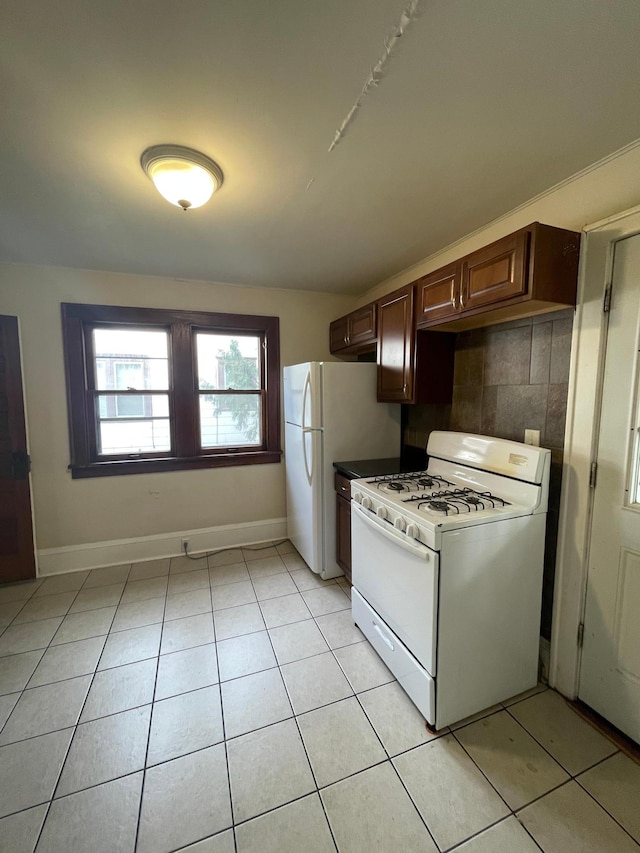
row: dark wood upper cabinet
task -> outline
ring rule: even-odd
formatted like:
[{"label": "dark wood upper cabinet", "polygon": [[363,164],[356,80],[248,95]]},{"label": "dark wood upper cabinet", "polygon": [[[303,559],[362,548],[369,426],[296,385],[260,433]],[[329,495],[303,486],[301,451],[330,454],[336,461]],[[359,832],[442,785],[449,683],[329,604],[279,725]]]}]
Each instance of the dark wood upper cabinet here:
[{"label": "dark wood upper cabinet", "polygon": [[349,321],[349,346],[353,347],[356,346],[368,345],[374,342],[377,336],[377,307],[375,303],[371,303],[360,308],[348,315]]},{"label": "dark wood upper cabinet", "polygon": [[538,223],[534,223],[425,276],[331,323],[330,334],[331,352],[341,356],[358,355],[377,348],[378,379],[377,392],[379,403],[450,403],[452,397],[455,332],[526,317],[575,305],[576,301],[580,237],[579,233]]},{"label": "dark wood upper cabinet", "polygon": [[415,319],[416,285],[410,284],[382,298],[378,303],[378,402],[421,403],[449,403],[452,398],[454,351],[454,336],[435,332],[416,332]]},{"label": "dark wood upper cabinet", "polygon": [[537,223],[533,224],[464,257],[457,262],[427,275],[419,280],[421,307],[417,321],[417,328],[437,327],[443,330],[460,331],[556,310],[564,306],[575,306],[576,300],[580,233]]},{"label": "dark wood upper cabinet", "polygon": [[393,402],[404,403],[412,401],[413,391],[414,357],[414,299],[415,289],[413,285],[408,285],[380,299],[378,303],[378,330],[379,334],[377,354],[378,371],[377,394],[379,402]]},{"label": "dark wood upper cabinet", "polygon": [[348,315],[335,320],[330,323],[330,351],[333,353],[346,349],[348,346]]},{"label": "dark wood upper cabinet", "polygon": [[456,262],[423,277],[417,283],[419,304],[418,315],[418,323],[430,323],[456,316],[460,309],[459,303],[460,295],[461,269],[460,263]]},{"label": "dark wood upper cabinet", "polygon": [[343,317],[337,319],[330,324],[330,352],[343,355],[356,354],[367,351],[375,346],[377,335],[377,303],[369,303]]},{"label": "dark wood upper cabinet", "polygon": [[461,265],[460,309],[463,311],[494,304],[500,301],[525,294],[527,285],[526,272],[525,268],[530,234],[526,231],[516,233],[494,243],[464,258]]}]

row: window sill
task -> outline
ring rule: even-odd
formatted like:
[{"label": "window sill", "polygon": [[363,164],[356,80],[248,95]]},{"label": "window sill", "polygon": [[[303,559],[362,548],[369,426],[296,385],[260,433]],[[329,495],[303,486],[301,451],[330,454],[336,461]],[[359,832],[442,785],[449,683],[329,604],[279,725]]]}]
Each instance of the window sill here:
[{"label": "window sill", "polygon": [[107,461],[85,464],[70,464],[69,468],[73,479],[79,479],[108,476],[193,470],[260,464],[273,464],[281,462],[282,451],[256,451],[254,452],[236,452],[206,456],[181,458],[177,457],[153,459]]}]

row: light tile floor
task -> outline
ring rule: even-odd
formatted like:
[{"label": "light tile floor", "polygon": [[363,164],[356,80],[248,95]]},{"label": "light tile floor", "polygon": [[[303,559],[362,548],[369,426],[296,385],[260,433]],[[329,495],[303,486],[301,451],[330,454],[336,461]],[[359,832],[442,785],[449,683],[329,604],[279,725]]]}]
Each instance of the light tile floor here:
[{"label": "light tile floor", "polygon": [[264,551],[236,550],[197,560],[177,558],[65,575],[0,588],[0,853],[169,853],[183,849],[198,853],[410,853],[453,850],[469,853],[639,851],[640,847],[640,767],[575,714],[556,693],[541,687],[434,735],[425,729],[423,720],[352,622],[346,582],[320,582],[288,543]]}]

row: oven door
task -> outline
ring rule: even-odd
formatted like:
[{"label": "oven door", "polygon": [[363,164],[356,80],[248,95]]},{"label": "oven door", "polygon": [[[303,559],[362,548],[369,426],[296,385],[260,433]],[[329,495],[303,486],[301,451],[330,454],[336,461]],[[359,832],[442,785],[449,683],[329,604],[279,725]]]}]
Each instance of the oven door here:
[{"label": "oven door", "polygon": [[356,589],[431,676],[436,676],[437,604],[439,554],[416,541],[409,539],[390,525],[352,501],[352,582]]}]

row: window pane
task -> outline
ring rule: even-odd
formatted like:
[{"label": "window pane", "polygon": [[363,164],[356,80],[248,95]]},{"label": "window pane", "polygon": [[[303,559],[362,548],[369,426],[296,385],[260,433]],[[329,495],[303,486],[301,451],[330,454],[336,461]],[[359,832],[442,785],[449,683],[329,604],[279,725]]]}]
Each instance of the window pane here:
[{"label": "window pane", "polygon": [[171,448],[170,421],[168,417],[169,407],[168,395],[146,395],[104,394],[99,396],[96,402],[98,416],[97,433],[99,455],[169,452]]},{"label": "window pane", "polygon": [[114,362],[115,382],[114,388],[124,390],[128,390],[142,388],[144,368],[142,362]]},{"label": "window pane", "polygon": [[131,329],[104,329],[98,328],[93,331],[94,340],[96,385],[97,390],[165,390],[169,388],[168,351],[168,333],[164,331],[151,331]]},{"label": "window pane", "polygon": [[170,437],[170,423],[168,419],[150,420],[127,422],[101,422],[99,426],[99,455],[128,454],[159,452],[167,452],[171,450]]},{"label": "window pane", "polygon": [[116,406],[117,417],[139,417],[144,416],[144,398],[140,395],[130,395],[126,396],[115,396]]},{"label": "window pane", "polygon": [[260,446],[263,440],[262,433],[262,400],[260,395],[200,394],[200,439],[202,448],[210,448],[244,446]]},{"label": "window pane", "polygon": [[198,385],[200,390],[228,389],[239,390],[256,390],[261,388],[260,365],[260,340],[258,336],[227,335],[212,333],[196,333]]},{"label": "window pane", "polygon": [[155,417],[169,417],[169,410],[168,395],[162,394],[145,395],[112,393],[98,395],[98,419],[136,418],[135,419]]}]

